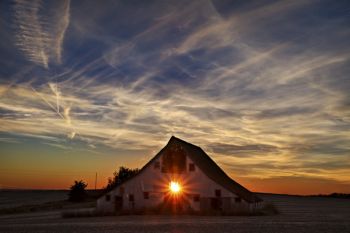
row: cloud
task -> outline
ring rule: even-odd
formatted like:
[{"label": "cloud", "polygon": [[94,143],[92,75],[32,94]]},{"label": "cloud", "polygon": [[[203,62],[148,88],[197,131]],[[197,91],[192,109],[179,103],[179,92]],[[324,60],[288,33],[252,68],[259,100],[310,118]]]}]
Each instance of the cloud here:
[{"label": "cloud", "polygon": [[294,107],[282,108],[277,108],[267,109],[262,111],[255,116],[258,118],[263,118],[267,119],[285,117],[291,117],[294,115],[302,115],[311,114],[317,111],[316,109],[308,108],[304,107],[300,107],[292,106]]},{"label": "cloud", "polygon": [[[60,94],[58,85],[53,83],[48,83],[49,86],[53,93],[55,94],[56,98],[56,110],[58,114],[60,111],[60,102],[59,104],[60,98]],[[66,113],[65,116],[66,118]]]},{"label": "cloud", "polygon": [[[138,12],[122,3],[100,8],[92,3],[83,6],[74,18],[69,42],[77,46],[78,53],[67,51],[67,55],[74,61],[57,72],[49,69],[44,74],[37,72],[47,79],[32,78],[25,82],[15,81],[10,84],[6,81],[0,82],[0,131],[17,135],[32,135],[43,140],[63,140],[78,141],[96,151],[103,147],[119,150],[156,151],[164,145],[172,134],[202,147],[221,165],[228,171],[237,171],[245,177],[263,177],[267,179],[279,175],[330,178],[343,181],[349,178],[348,169],[340,164],[347,164],[350,119],[348,85],[349,50],[336,47],[348,39],[346,28],[335,25],[333,21],[323,21],[324,28],[314,24],[305,12],[305,2],[287,3],[279,2],[256,7],[249,6],[240,12],[239,8],[225,14],[223,9],[215,8],[210,1],[191,1],[185,8],[182,2],[167,5],[149,5],[147,9],[142,8],[143,16],[136,17]],[[45,65],[58,58],[58,43],[54,44],[54,50],[45,50],[47,44],[38,39],[44,33],[32,34],[34,29],[47,33],[44,29],[36,26],[31,29],[25,28],[20,32],[29,34],[29,41],[18,44],[37,63]],[[27,14],[33,25],[38,25],[41,16],[35,9],[40,5],[25,3],[19,3],[18,21]],[[325,48],[323,40],[333,41],[333,46]],[[32,50],[25,50],[28,43],[33,43]],[[321,32],[327,39],[316,36]],[[37,52],[43,49],[44,58]],[[91,18],[85,15],[91,11]]]},{"label": "cloud", "polygon": [[225,155],[236,156],[252,156],[257,154],[255,153],[262,154],[268,154],[272,152],[277,153],[279,149],[278,147],[274,146],[261,144],[243,145],[234,145],[230,144],[216,143],[217,144],[209,145],[209,147],[214,151],[212,152]]},{"label": "cloud", "polygon": [[49,2],[42,2],[38,0],[28,1],[16,0],[14,6],[14,26],[16,29],[16,44],[21,51],[26,55],[27,59],[34,63],[47,68],[50,62],[60,64],[62,57],[62,46],[65,32],[69,24],[69,13],[70,1],[68,0],[52,3],[49,6]]},{"label": "cloud", "polygon": [[20,141],[19,141],[14,138],[0,138],[0,144],[1,142],[6,143],[20,143]]}]

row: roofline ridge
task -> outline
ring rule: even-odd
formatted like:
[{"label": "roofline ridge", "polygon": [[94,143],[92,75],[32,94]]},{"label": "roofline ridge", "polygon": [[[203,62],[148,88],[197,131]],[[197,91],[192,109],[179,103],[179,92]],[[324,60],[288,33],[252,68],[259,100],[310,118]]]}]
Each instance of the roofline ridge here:
[{"label": "roofline ridge", "polygon": [[202,151],[203,149],[201,147],[194,144],[188,142],[182,139],[172,135],[168,143],[170,143],[170,142],[175,140],[176,141],[180,141],[178,142],[184,143],[190,146],[201,149]]}]

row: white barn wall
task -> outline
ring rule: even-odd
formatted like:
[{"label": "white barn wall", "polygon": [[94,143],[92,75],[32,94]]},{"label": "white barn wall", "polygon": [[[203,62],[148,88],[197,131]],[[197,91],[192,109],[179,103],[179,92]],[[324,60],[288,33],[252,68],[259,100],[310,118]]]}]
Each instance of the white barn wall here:
[{"label": "white barn wall", "polygon": [[[97,206],[98,210],[101,211],[112,212],[115,208],[115,196],[120,194],[121,187],[124,188],[123,201],[123,208],[124,210],[149,208],[154,207],[163,202],[164,196],[163,194],[169,191],[169,183],[172,181],[178,181],[182,188],[182,192],[193,194],[198,194],[202,197],[215,197],[215,190],[220,189],[222,198],[228,197],[231,198],[231,206],[249,206],[242,198],[241,203],[234,203],[234,201],[237,196],[209,178],[195,164],[195,171],[189,171],[189,164],[194,162],[186,155],[186,172],[179,174],[162,173],[161,168],[155,169],[154,165],[157,161],[161,163],[161,155],[140,173],[113,190],[106,195],[110,195],[110,201],[106,201],[105,195],[98,199]],[[194,202],[192,197],[190,200],[191,207],[195,210],[200,211],[200,202]],[[135,206],[133,208],[129,201],[129,194],[133,194]],[[143,192],[149,192],[149,199],[144,199]]]}]

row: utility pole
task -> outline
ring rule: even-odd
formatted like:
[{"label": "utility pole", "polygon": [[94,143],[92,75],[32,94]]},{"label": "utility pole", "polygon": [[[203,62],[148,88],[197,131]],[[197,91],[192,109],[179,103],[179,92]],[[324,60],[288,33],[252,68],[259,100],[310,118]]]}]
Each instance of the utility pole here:
[{"label": "utility pole", "polygon": [[96,191],[97,181],[97,171],[95,174],[95,189]]}]

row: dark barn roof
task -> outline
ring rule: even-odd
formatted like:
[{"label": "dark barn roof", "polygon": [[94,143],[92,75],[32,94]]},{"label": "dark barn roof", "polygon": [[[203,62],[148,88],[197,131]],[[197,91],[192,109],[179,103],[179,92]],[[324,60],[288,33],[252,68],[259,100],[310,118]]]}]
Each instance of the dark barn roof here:
[{"label": "dark barn roof", "polygon": [[212,180],[231,192],[234,193],[249,203],[260,202],[263,200],[239,184],[229,177],[209,156],[199,147],[182,140],[173,136],[172,136],[166,146],[159,151],[136,175],[121,183],[123,184],[132,179],[136,176],[140,175],[148,166],[151,166],[152,162],[159,158],[166,150],[173,146],[180,146],[186,151],[186,155],[190,157],[197,166]]},{"label": "dark barn roof", "polygon": [[183,147],[188,153],[187,154],[202,171],[211,179],[233,193],[237,194],[240,197],[250,203],[254,202],[258,202],[263,201],[259,197],[242,186],[229,177],[210,157],[199,147],[182,140],[173,136],[169,141],[167,146],[174,143],[179,145]]}]

